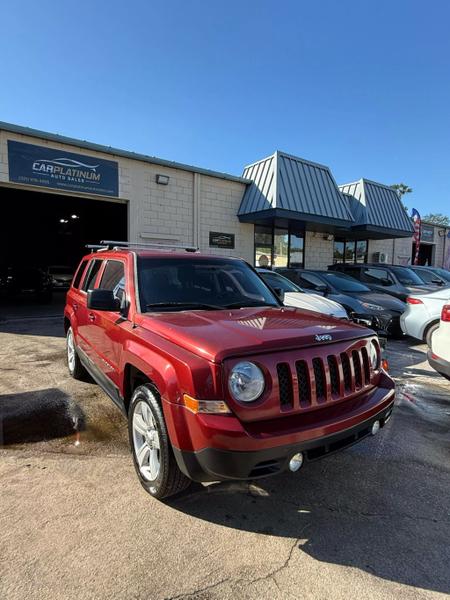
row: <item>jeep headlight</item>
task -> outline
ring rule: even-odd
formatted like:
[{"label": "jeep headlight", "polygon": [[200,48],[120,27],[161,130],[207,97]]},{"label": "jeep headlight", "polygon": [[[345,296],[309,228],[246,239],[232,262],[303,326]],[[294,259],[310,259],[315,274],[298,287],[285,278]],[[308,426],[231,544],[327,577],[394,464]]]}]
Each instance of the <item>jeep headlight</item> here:
[{"label": "jeep headlight", "polygon": [[374,342],[371,342],[370,346],[369,355],[371,366],[374,371],[376,371],[380,366],[380,352]]},{"label": "jeep headlight", "polygon": [[262,395],[265,385],[265,378],[260,368],[252,362],[247,361],[243,361],[236,364],[231,370],[228,381],[229,390],[232,396],[237,400],[243,402],[252,402]]}]

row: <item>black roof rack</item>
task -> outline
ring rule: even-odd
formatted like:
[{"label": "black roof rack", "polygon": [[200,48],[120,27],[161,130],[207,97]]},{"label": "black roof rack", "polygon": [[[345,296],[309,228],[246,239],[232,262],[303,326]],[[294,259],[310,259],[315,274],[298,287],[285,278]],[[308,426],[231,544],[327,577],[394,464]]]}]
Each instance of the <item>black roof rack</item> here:
[{"label": "black roof rack", "polygon": [[127,249],[138,248],[148,248],[170,250],[176,251],[177,250],[183,250],[187,252],[197,252],[199,251],[198,247],[170,244],[146,243],[138,243],[123,241],[102,240],[99,244],[90,244],[86,245],[86,248],[96,251],[117,250],[124,248]]}]

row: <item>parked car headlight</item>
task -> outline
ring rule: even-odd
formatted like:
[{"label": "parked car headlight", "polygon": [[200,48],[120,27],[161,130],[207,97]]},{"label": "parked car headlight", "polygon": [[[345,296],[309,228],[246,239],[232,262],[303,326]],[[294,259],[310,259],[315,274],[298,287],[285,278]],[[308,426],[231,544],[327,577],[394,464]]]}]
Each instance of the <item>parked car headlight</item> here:
[{"label": "parked car headlight", "polygon": [[237,363],[232,369],[229,376],[228,385],[231,395],[237,400],[243,402],[251,402],[257,399],[263,392],[265,385],[265,378],[260,368],[252,362],[245,361]]},{"label": "parked car headlight", "polygon": [[375,304],[365,302],[361,302],[362,306],[363,306],[369,310],[384,310],[383,307]]},{"label": "parked car headlight", "polygon": [[370,359],[371,366],[374,371],[378,369],[379,369],[380,365],[381,358],[379,349],[378,348],[373,341],[370,345],[369,357]]}]

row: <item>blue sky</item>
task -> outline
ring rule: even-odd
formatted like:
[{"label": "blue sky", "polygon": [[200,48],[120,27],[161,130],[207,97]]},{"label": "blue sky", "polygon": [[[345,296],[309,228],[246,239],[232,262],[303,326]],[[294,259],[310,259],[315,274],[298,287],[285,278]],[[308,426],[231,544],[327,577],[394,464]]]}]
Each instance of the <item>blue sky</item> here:
[{"label": "blue sky", "polygon": [[450,38],[448,31],[450,4],[444,0],[428,2],[394,0],[248,1],[185,0],[145,1],[94,1],[60,2],[45,0],[15,2],[4,0],[0,9],[1,28],[0,43],[0,120],[6,121],[230,173],[241,174],[243,166],[279,149],[330,166],[338,184],[364,177],[389,184],[402,181],[414,188],[405,203],[424,212],[450,212]]}]

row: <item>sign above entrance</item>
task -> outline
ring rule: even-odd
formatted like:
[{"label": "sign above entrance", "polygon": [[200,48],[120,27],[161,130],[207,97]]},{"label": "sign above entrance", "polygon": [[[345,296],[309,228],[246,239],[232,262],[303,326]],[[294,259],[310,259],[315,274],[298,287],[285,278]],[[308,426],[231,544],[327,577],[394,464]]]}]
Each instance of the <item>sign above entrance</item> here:
[{"label": "sign above entrance", "polygon": [[217,232],[213,232],[209,231],[209,247],[215,247],[233,249],[235,248],[235,238],[234,234],[225,233]]},{"label": "sign above entrance", "polygon": [[430,225],[428,225],[422,224],[421,229],[421,241],[424,242],[434,242],[434,227]]},{"label": "sign above entrance", "polygon": [[90,156],[82,155],[46,147],[8,140],[9,181],[17,183],[105,196],[118,196],[118,163]]}]

